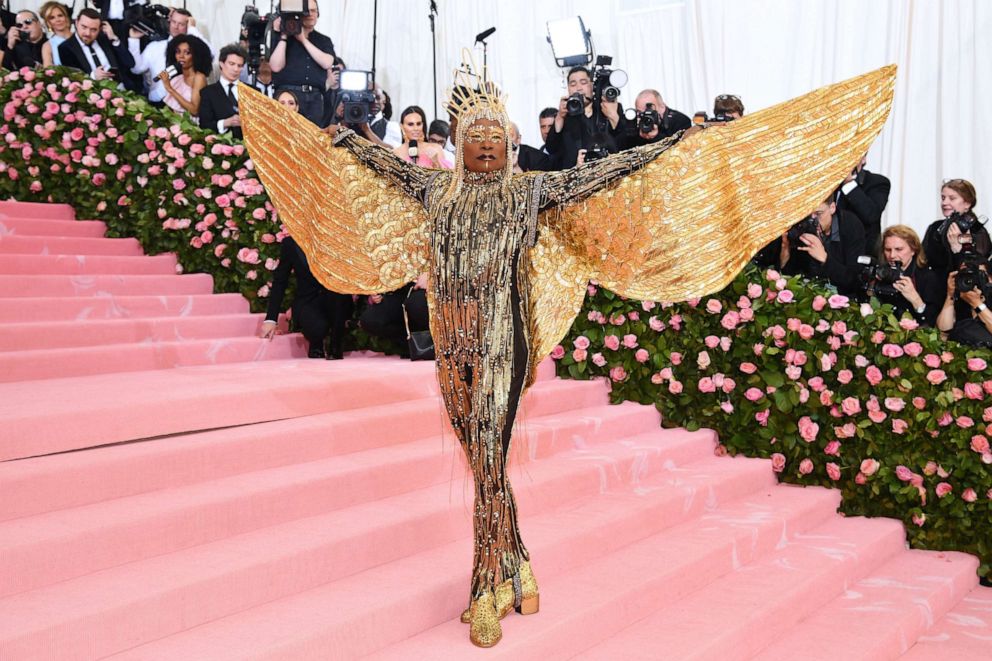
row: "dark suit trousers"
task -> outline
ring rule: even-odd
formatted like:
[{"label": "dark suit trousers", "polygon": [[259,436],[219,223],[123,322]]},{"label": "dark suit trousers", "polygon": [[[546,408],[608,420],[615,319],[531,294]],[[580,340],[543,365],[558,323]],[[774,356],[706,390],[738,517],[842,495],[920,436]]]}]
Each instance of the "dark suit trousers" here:
[{"label": "dark suit trousers", "polygon": [[332,341],[340,342],[343,338],[346,330],[346,323],[351,316],[353,308],[353,301],[350,295],[341,294],[325,291],[306,301],[295,301],[293,307],[293,315],[294,323],[299,327],[310,346],[315,349],[322,348],[324,339],[330,334]]}]

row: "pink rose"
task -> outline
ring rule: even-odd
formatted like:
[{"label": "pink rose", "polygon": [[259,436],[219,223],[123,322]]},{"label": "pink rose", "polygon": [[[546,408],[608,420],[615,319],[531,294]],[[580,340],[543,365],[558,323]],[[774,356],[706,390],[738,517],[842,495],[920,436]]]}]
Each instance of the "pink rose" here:
[{"label": "pink rose", "polygon": [[712,378],[708,377],[703,377],[698,383],[698,388],[700,392],[707,393],[712,393],[716,391],[716,387],[714,383]]},{"label": "pink rose", "polygon": [[825,454],[833,456],[838,456],[840,452],[841,444],[838,440],[831,441],[825,446],[824,451]]},{"label": "pink rose", "polygon": [[923,410],[926,406],[926,400],[922,397],[917,396],[912,399],[913,406],[919,410]]},{"label": "pink rose", "polygon": [[755,419],[761,426],[766,427],[770,416],[770,408],[755,414]]},{"label": "pink rose", "polygon": [[979,435],[974,435],[971,440],[970,446],[973,451],[980,454],[986,453],[990,451],[990,445],[988,440],[985,436]]},{"label": "pink rose", "polygon": [[627,379],[627,374],[625,370],[622,366],[618,366],[610,369],[610,377],[613,382],[621,382]]},{"label": "pink rose", "polygon": [[900,480],[904,482],[909,482],[912,478],[913,474],[910,469],[903,465],[898,465],[895,471],[896,477]]},{"label": "pink rose", "polygon": [[906,354],[912,357],[918,357],[922,352],[923,348],[921,344],[917,342],[910,342],[903,346],[903,349]]},{"label": "pink rose", "polygon": [[959,416],[955,421],[958,427],[965,429],[968,429],[974,426],[974,422],[971,417],[965,416]]},{"label": "pink rose", "polygon": [[581,349],[588,349],[590,345],[590,340],[583,335],[579,335],[573,342],[574,348]]},{"label": "pink rose", "polygon": [[879,368],[871,364],[866,370],[866,378],[871,385],[874,386],[878,385],[883,379],[883,376]]},{"label": "pink rose", "polygon": [[728,377],[729,378],[725,378],[722,386],[722,390],[726,393],[730,393],[734,390],[736,386],[736,382],[732,379]]},{"label": "pink rose", "polygon": [[592,362],[598,367],[602,367],[608,363],[602,353],[597,352],[592,355]]},{"label": "pink rose", "polygon": [[905,408],[905,402],[903,399],[895,397],[887,397],[884,401],[885,408],[889,409],[888,410],[896,412],[901,411]]},{"label": "pink rose", "polygon": [[885,341],[885,336],[884,332],[879,330],[874,332],[871,337],[871,341],[875,344],[880,344]]},{"label": "pink rose", "polygon": [[730,401],[723,401],[720,405],[721,410],[722,410],[727,414],[733,413],[734,407]]},{"label": "pink rose", "polygon": [[709,355],[707,351],[700,351],[697,357],[697,366],[701,369],[705,369],[710,366],[711,362]]},{"label": "pink rose", "polygon": [[863,473],[859,472],[855,477],[855,483],[859,485],[864,485],[866,482],[866,477]]},{"label": "pink rose", "polygon": [[745,393],[745,398],[750,401],[754,402],[762,398],[764,394],[760,389],[752,387],[748,389]]},{"label": "pink rose", "polygon": [[635,349],[638,345],[637,336],[634,334],[626,334],[623,338],[623,346],[629,349]]},{"label": "pink rose", "polygon": [[984,391],[981,384],[968,382],[964,386],[964,396],[970,399],[976,400],[980,400],[984,398]]},{"label": "pink rose", "polygon": [[787,289],[782,289],[784,290],[779,291],[776,297],[778,302],[786,304],[790,303],[794,300],[794,296],[793,292]]},{"label": "pink rose", "polygon": [[940,357],[934,354],[927,354],[924,358],[924,363],[927,367],[932,368],[936,368],[940,366]]},{"label": "pink rose", "polygon": [[669,380],[673,378],[673,370],[669,367],[665,367],[657,373],[659,377],[663,380]]},{"label": "pink rose", "polygon": [[803,475],[807,475],[813,472],[814,468],[814,464],[812,460],[808,458],[804,458],[800,463],[799,468],[799,473]]},{"label": "pink rose", "polygon": [[846,397],[841,404],[841,409],[845,415],[852,416],[861,412],[861,405],[859,400],[854,397]]},{"label": "pink rose", "polygon": [[829,304],[832,309],[839,309],[848,307],[849,303],[849,298],[845,296],[839,294],[835,294],[830,296],[828,300]]},{"label": "pink rose", "polygon": [[739,366],[740,372],[747,374],[753,374],[757,371],[757,367],[754,363],[748,362],[744,362]]},{"label": "pink rose", "polygon": [[827,299],[821,295],[814,296],[812,303],[812,307],[814,311],[822,311],[827,304]]},{"label": "pink rose", "polygon": [[682,360],[682,354],[678,352],[672,352],[670,355],[670,360],[673,366],[677,366],[681,364]]},{"label": "pink rose", "polygon": [[663,322],[661,322],[657,317],[653,316],[649,320],[649,327],[653,330],[657,332],[663,331],[665,327]]},{"label": "pink rose", "polygon": [[872,421],[876,423],[880,423],[887,418],[887,414],[883,412],[879,411],[869,411],[868,416]]},{"label": "pink rose", "polygon": [[898,434],[902,434],[906,432],[908,428],[908,423],[901,419],[892,419],[892,429],[894,433]]},{"label": "pink rose", "polygon": [[572,355],[573,360],[577,363],[586,361],[587,356],[587,351],[584,349],[577,349],[579,348],[573,350]]},{"label": "pink rose", "polygon": [[845,369],[841,370],[837,373],[837,380],[842,384],[846,384],[850,383],[853,378],[853,371]]},{"label": "pink rose", "polygon": [[722,303],[717,299],[709,299],[706,304],[706,309],[709,313],[713,314],[717,314],[722,311]]},{"label": "pink rose", "polygon": [[604,337],[604,344],[606,348],[615,351],[619,349],[620,345],[620,339],[616,336],[611,334]]},{"label": "pink rose", "polygon": [[741,319],[740,315],[737,312],[731,311],[725,314],[721,320],[721,325],[728,330],[732,330],[736,328]]},{"label": "pink rose", "polygon": [[774,472],[779,473],[783,472],[786,464],[786,459],[784,455],[780,453],[775,453],[771,455],[772,468]]},{"label": "pink rose", "polygon": [[[868,476],[874,475],[880,467],[880,463],[876,460],[872,458],[864,459],[860,466],[860,472],[865,475]],[[907,473],[908,469],[906,469]]]},{"label": "pink rose", "polygon": [[904,318],[899,321],[899,325],[901,329],[909,331],[914,330],[919,327],[918,322],[911,318]]},{"label": "pink rose", "polygon": [[856,431],[856,426],[852,421],[841,426],[835,427],[834,430],[835,435],[839,438],[854,438]]},{"label": "pink rose", "polygon": [[799,328],[799,334],[801,338],[807,340],[811,339],[814,335],[814,328],[807,324],[801,324]]},{"label": "pink rose", "polygon": [[855,356],[855,365],[860,368],[864,368],[869,365],[869,361],[864,355],[859,354]]},{"label": "pink rose", "polygon": [[754,299],[759,297],[763,292],[763,288],[759,284],[755,283],[749,283],[747,290],[747,294],[750,298]]},{"label": "pink rose", "polygon": [[887,357],[892,358],[896,358],[901,357],[905,353],[900,345],[889,343],[885,343],[882,348],[882,354]]},{"label": "pink rose", "polygon": [[790,365],[785,369],[785,373],[788,378],[794,381],[799,379],[801,377],[802,371],[800,367],[794,365]]},{"label": "pink rose", "polygon": [[743,322],[748,322],[752,321],[754,317],[754,313],[753,309],[749,308],[745,308],[740,311],[740,320]]},{"label": "pink rose", "polygon": [[969,358],[967,361],[967,366],[969,370],[974,371],[984,371],[987,367],[987,363],[984,359],[980,358]]},{"label": "pink rose", "polygon": [[826,464],[826,469],[827,473],[831,480],[835,481],[839,480],[841,476],[841,472],[840,467],[835,463],[831,462]]},{"label": "pink rose", "polygon": [[786,324],[787,329],[792,332],[797,332],[802,324],[801,320],[797,318],[788,318]]},{"label": "pink rose", "polygon": [[668,387],[670,393],[677,395],[683,393],[683,387],[682,383],[676,380],[671,380]]},{"label": "pink rose", "polygon": [[925,513],[918,514],[920,515],[915,514],[911,517],[914,524],[920,527],[924,525],[926,521],[926,517]]},{"label": "pink rose", "polygon": [[720,343],[720,339],[714,335],[710,335],[704,338],[704,342],[705,346],[711,349],[714,349],[718,347]]},{"label": "pink rose", "polygon": [[553,359],[558,360],[565,356],[565,352],[564,347],[558,344],[552,351],[550,355]]},{"label": "pink rose", "polygon": [[966,488],[962,493],[961,498],[965,501],[971,503],[975,502],[977,499],[977,495],[973,488]]},{"label": "pink rose", "polygon": [[946,482],[940,482],[936,487],[935,491],[937,496],[941,499],[952,492],[952,488],[950,484]]},{"label": "pink rose", "polygon": [[800,418],[798,425],[799,432],[802,438],[808,443],[814,441],[819,431],[819,425],[811,420],[810,416],[804,416]]},{"label": "pink rose", "polygon": [[635,360],[640,363],[644,363],[648,361],[649,357],[649,352],[645,349],[641,348],[636,351],[635,356]]}]

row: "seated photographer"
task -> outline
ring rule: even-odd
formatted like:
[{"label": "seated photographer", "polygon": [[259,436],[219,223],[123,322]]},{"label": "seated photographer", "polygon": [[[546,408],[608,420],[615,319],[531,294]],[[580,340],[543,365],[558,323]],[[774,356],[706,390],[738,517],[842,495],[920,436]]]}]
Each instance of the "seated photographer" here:
[{"label": "seated photographer", "polygon": [[426,116],[423,110],[418,106],[410,106],[403,111],[400,118],[400,124],[403,143],[392,150],[395,154],[406,161],[428,168],[453,169],[453,164],[442,147],[425,140],[424,130],[426,123]]},{"label": "seated photographer", "polygon": [[39,12],[50,33],[48,44],[45,49],[50,50],[53,64],[57,66],[61,66],[58,50],[59,45],[72,37],[72,21],[69,8],[60,2],[50,0],[42,5]]},{"label": "seated photographer", "polygon": [[599,109],[594,109],[594,88],[592,74],[586,67],[578,66],[569,70],[567,77],[568,96],[562,96],[553,126],[547,136],[546,147],[560,169],[567,169],[576,165],[579,149],[585,149],[588,161],[620,150],[617,141],[622,109],[617,101],[601,100]]},{"label": "seated photographer", "polygon": [[987,262],[974,256],[970,256],[963,261],[959,270],[950,273],[947,279],[947,292],[943,307],[937,319],[937,327],[946,334],[947,339],[978,347],[992,347],[992,311],[988,307],[987,302],[992,296],[992,283],[989,276]]},{"label": "seated photographer", "polygon": [[15,17],[15,23],[7,33],[4,47],[7,52],[4,61],[4,67],[15,70],[25,67],[32,68],[43,65],[50,67],[53,63],[52,47],[43,29],[41,21],[33,11],[27,10],[20,10]]},{"label": "seated photographer", "polygon": [[213,70],[210,51],[206,43],[196,37],[181,34],[170,41],[166,69],[158,75],[168,95],[164,103],[179,114],[188,113],[194,117],[198,116],[200,103],[200,94],[207,85],[207,79]]},{"label": "seated photographer", "polygon": [[324,94],[326,87],[328,71],[334,65],[335,49],[331,39],[315,30],[320,8],[316,0],[309,0],[309,13],[300,20],[298,25],[288,20],[284,26],[282,17],[277,17],[272,24],[273,33],[277,38],[269,56],[275,84],[277,89],[289,88],[296,92],[301,105],[301,114],[319,127],[324,117]]},{"label": "seated photographer", "polygon": [[977,201],[977,194],[973,184],[962,178],[945,181],[941,189],[941,208],[944,218],[933,222],[926,231],[923,243],[927,261],[934,270],[945,274],[957,269],[957,263],[965,245],[980,258],[988,259],[992,251],[992,242],[986,229],[979,221],[973,209]]},{"label": "seated photographer", "polygon": [[78,13],[75,23],[75,35],[61,44],[58,49],[61,62],[65,66],[78,69],[96,80],[114,80],[122,83],[125,88],[134,91],[140,91],[135,76],[124,75],[134,67],[134,61],[128,50],[113,31],[109,23],[101,22],[99,13],[95,9],[85,8]]},{"label": "seated photographer", "polygon": [[278,319],[291,272],[296,274],[296,290],[292,308],[292,320],[300,328],[309,345],[308,358],[342,359],[343,355],[343,343],[347,321],[351,316],[353,308],[352,296],[329,291],[313,276],[304,253],[292,237],[286,236],[281,243],[279,264],[273,274],[273,281],[265,319],[260,330],[260,338],[270,339],[275,335]]},{"label": "seated photographer", "polygon": [[783,272],[790,275],[799,274],[827,280],[842,293],[849,295],[860,293],[860,269],[857,258],[865,253],[864,233],[859,221],[848,214],[838,213],[832,196],[822,202],[812,214],[795,225],[782,235],[779,251],[779,265]]},{"label": "seated photographer", "polygon": [[621,119],[619,130],[621,134],[620,145],[623,150],[659,141],[690,127],[692,123],[688,116],[667,106],[659,92],[650,88],[639,93],[635,100],[636,114],[630,113]]},{"label": "seated photographer", "polygon": [[859,218],[865,232],[866,246],[870,252],[875,252],[881,230],[881,216],[887,204],[891,187],[889,179],[882,175],[865,170],[866,156],[859,163],[845,179],[836,195],[837,209],[847,211]]},{"label": "seated photographer", "polygon": [[222,48],[219,58],[221,76],[216,82],[206,86],[202,91],[198,117],[200,127],[209,130],[214,130],[222,134],[230,133],[237,140],[242,140],[242,133],[237,90],[241,73],[248,55],[240,46],[231,44]]},{"label": "seated photographer", "polygon": [[874,276],[869,283],[872,287],[876,297],[882,302],[893,306],[897,317],[902,317],[904,312],[909,312],[921,326],[933,326],[944,298],[944,283],[942,277],[927,267],[919,237],[913,229],[904,224],[887,227],[882,236],[882,245],[879,262],[881,268],[873,268]]},{"label": "seated photographer", "polygon": [[369,304],[359,317],[359,326],[369,334],[391,340],[403,347],[405,352],[408,345],[407,320],[409,321],[409,332],[429,330],[429,315],[426,297],[427,275],[422,273],[416,281],[393,292],[369,297]]}]

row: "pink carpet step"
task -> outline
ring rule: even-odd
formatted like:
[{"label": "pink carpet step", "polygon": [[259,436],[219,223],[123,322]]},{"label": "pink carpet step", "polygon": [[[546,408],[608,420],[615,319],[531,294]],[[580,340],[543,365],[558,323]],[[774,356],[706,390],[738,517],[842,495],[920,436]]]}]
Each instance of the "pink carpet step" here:
[{"label": "pink carpet step", "polygon": [[[460,465],[461,449],[445,443],[441,436],[427,436],[419,439],[305,463],[270,468],[174,489],[166,489],[27,518],[0,523],[0,556],[5,560],[0,572],[0,595],[24,591],[110,567],[274,525],[437,485],[450,480],[453,465]],[[591,418],[571,420],[567,415],[558,414],[533,420],[532,451],[540,460],[568,450],[579,440],[593,437],[598,420]],[[657,420],[652,411],[645,409],[629,426],[631,436],[657,428]],[[703,447],[694,437],[692,449]]]},{"label": "pink carpet step", "polygon": [[65,204],[59,204],[24,202],[20,202],[12,201],[0,201],[0,216],[29,217],[47,218],[61,220],[75,220],[75,211],[72,206]]},{"label": "pink carpet step", "polygon": [[144,319],[122,319],[27,323],[0,323],[0,353],[18,351],[38,351],[71,347],[91,347],[135,343],[151,343],[218,338],[255,337],[265,316],[261,314],[234,314],[192,317],[155,317]]},{"label": "pink carpet step", "polygon": [[[386,356],[348,356],[343,361],[300,360],[226,364],[15,383],[0,383],[0,419],[4,419],[5,437],[0,446],[0,461],[180,433],[242,425],[392,403],[437,395],[434,363],[407,361]],[[608,399],[600,384],[589,382],[553,382],[548,386],[570,392],[577,406],[601,404]]]},{"label": "pink carpet step", "polygon": [[104,237],[107,228],[104,222],[98,221],[66,220],[58,220],[42,218],[4,216],[0,213],[0,235],[71,237],[88,237],[93,238]]},{"label": "pink carpet step", "polygon": [[[453,434],[442,413],[442,402],[435,396],[425,398],[174,436],[167,443],[151,442],[119,444],[84,453],[66,453],[0,463],[0,521],[222,478],[263,469],[313,461],[437,435],[446,434],[435,449],[439,453],[453,444]],[[628,436],[659,425],[656,411],[633,404],[608,406],[601,389],[599,403],[588,395],[597,391],[588,384],[583,390],[559,387],[564,381],[539,381],[526,395],[516,433],[514,463],[535,458],[538,447],[550,447],[558,450],[594,443],[602,428]],[[550,432],[550,443],[537,444],[536,437]],[[584,425],[585,433],[573,431],[577,425]]]},{"label": "pink carpet step", "polygon": [[51,321],[80,321],[94,319],[105,319],[200,316],[249,313],[248,301],[239,294],[161,295],[129,296],[123,295],[96,294],[91,297],[72,296],[66,297],[5,298],[0,306],[0,323],[46,322]]},{"label": "pink carpet step", "polygon": [[956,605],[931,627],[901,659],[908,661],[932,661],[936,659],[945,659],[957,661],[988,661],[992,656],[992,588],[978,586],[974,588],[967,594]]},{"label": "pink carpet step", "polygon": [[[138,561],[0,600],[0,655],[46,658],[56,651],[66,659],[99,657],[146,642],[425,550],[463,538],[469,530],[468,505],[458,503],[451,494],[461,491],[453,484],[444,484],[260,530],[189,549]],[[534,482],[516,485],[521,509],[533,516],[623,483],[626,472],[648,455],[653,470],[661,470],[666,461],[678,464],[678,460],[666,453],[658,434],[653,432],[654,447],[634,450],[611,444],[579,461],[568,458],[582,454],[575,450],[558,458],[536,462],[527,470]],[[732,478],[744,492],[768,486],[772,479],[765,463],[742,461]],[[697,434],[697,445],[711,453],[712,439]]]},{"label": "pink carpet step", "polygon": [[0,236],[0,254],[48,255],[52,254],[142,256],[143,252],[139,242],[133,238],[103,238],[36,236],[13,235]]},{"label": "pink carpet step", "polygon": [[15,255],[4,255],[0,262],[0,274],[9,275],[105,275],[127,274],[138,275],[176,275],[177,260],[173,254],[166,254],[155,256],[58,255]]},{"label": "pink carpet step", "polygon": [[[389,563],[311,590],[197,627],[121,654],[114,659],[162,660],[180,658],[240,659],[324,659],[332,649],[334,658],[357,658],[457,618],[468,599],[470,545],[465,539]],[[542,590],[542,608],[559,597],[546,586],[578,569],[657,533],[676,540],[698,523],[700,516],[723,527],[726,537],[704,552],[680,558],[679,569],[694,576],[712,569],[718,555],[730,570],[733,559],[745,561],[753,549],[771,548],[782,539],[782,530],[800,531],[816,525],[833,513],[838,500],[834,492],[813,489],[787,494],[775,486],[756,490],[726,474],[704,477],[711,456],[638,484],[618,487],[582,501],[522,520],[523,531]],[[405,658],[465,658],[468,629],[453,621],[449,628],[457,637],[438,647],[427,647]],[[695,498],[689,485],[712,493],[707,499]],[[745,462],[729,461],[745,472],[752,468]],[[540,614],[522,622],[537,623]],[[736,545],[745,550],[735,556]],[[520,617],[511,614],[506,622]]]},{"label": "pink carpet step", "polygon": [[211,294],[213,289],[212,276],[205,274],[174,275],[0,275],[0,299],[5,305],[8,299],[47,297],[98,297],[119,295],[132,296],[156,295],[160,296],[193,295]]},{"label": "pink carpet step", "polygon": [[251,336],[175,341],[165,341],[2,352],[0,356],[0,382],[19,382],[85,376],[97,374],[166,369],[185,366],[264,361],[307,357],[306,341],[298,334],[276,336],[270,341]]},{"label": "pink carpet step", "polygon": [[[934,617],[947,612],[976,586],[978,561],[974,556],[958,553],[944,553],[928,551],[902,552],[865,578],[847,587],[844,593],[783,634],[754,658],[761,661],[784,661],[794,659],[832,661],[838,659],[862,661],[894,657],[907,651],[932,623]],[[930,657],[960,659],[958,655]],[[992,640],[985,652],[992,652]]]}]

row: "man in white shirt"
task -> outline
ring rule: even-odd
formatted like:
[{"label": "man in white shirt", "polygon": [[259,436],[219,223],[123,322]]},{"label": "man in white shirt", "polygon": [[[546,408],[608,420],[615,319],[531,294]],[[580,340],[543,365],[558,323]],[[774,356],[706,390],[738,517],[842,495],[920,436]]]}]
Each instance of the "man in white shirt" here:
[{"label": "man in white shirt", "polygon": [[200,94],[199,124],[201,128],[217,131],[222,134],[230,133],[235,139],[242,140],[242,135],[238,94],[237,89],[241,73],[247,58],[246,50],[234,44],[222,48],[219,58],[221,76],[218,81],[205,87]]},{"label": "man in white shirt", "polygon": [[98,80],[114,79],[122,82],[128,89],[132,89],[133,78],[124,74],[134,66],[133,60],[129,52],[118,39],[108,23],[101,22],[99,13],[92,9],[87,8],[80,11],[75,22],[75,35],[59,45],[60,60],[64,66],[78,69]]},{"label": "man in white shirt", "polygon": [[[185,34],[199,38],[210,45],[196,27],[190,24],[192,17],[190,12],[182,8],[171,8],[169,19],[169,39],[152,41],[142,51],[140,46],[141,32],[132,28],[129,33],[128,48],[135,62],[132,73],[143,74],[150,101],[157,104],[163,103],[167,93],[161,80],[158,76],[166,67],[168,45],[172,38]],[[216,55],[212,47],[211,54]]]}]

